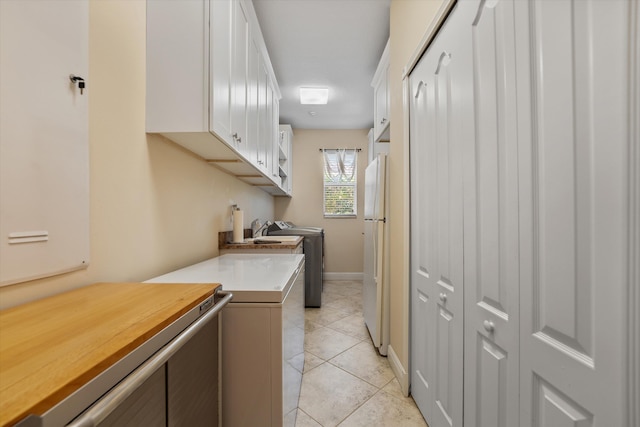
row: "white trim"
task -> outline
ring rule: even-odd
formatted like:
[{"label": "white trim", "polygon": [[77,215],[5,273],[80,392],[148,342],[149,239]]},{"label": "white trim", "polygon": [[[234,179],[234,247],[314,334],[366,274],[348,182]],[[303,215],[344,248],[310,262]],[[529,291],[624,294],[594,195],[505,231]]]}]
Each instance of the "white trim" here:
[{"label": "white trim", "polygon": [[323,280],[330,281],[363,281],[363,272],[323,272]]},{"label": "white trim", "polygon": [[627,342],[628,372],[627,379],[627,425],[640,425],[640,409],[637,403],[640,399],[640,290],[638,286],[640,279],[640,119],[640,55],[638,51],[640,44],[640,7],[637,2],[631,2],[630,6],[629,37],[629,134],[628,171],[628,226],[627,304],[628,333]]},{"label": "white trim", "polygon": [[404,396],[409,396],[409,376],[407,372],[402,365],[396,353],[390,344],[388,347],[388,355],[387,357],[392,370],[397,378]]},{"label": "white trim", "polygon": [[457,0],[444,0],[424,34],[416,49],[410,58],[409,62],[407,64],[403,69],[402,74],[403,79],[409,75],[421,57],[435,37],[447,17],[457,2]]},{"label": "white trim", "polygon": [[[402,343],[402,350],[406,358],[407,364],[406,369],[402,368],[406,376],[406,385],[402,387],[404,394],[408,396],[410,384],[410,376],[405,373],[411,371],[411,281],[411,219],[410,156],[410,93],[411,89],[408,77],[403,77],[402,84],[403,118],[403,163],[405,166],[403,169],[403,186],[407,192],[403,200],[403,204],[404,214],[402,232],[405,237],[402,249],[403,257],[402,272],[402,305],[403,309],[402,328],[402,335],[407,338]],[[397,361],[401,364],[401,360]]]}]

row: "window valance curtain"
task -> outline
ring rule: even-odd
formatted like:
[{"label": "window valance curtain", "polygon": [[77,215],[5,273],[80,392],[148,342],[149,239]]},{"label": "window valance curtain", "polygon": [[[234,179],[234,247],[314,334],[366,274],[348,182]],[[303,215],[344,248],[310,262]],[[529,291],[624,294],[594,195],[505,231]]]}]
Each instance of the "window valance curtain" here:
[{"label": "window valance curtain", "polygon": [[357,149],[336,149],[334,150],[323,150],[324,162],[325,180],[336,183],[347,182],[352,182],[356,172]]}]

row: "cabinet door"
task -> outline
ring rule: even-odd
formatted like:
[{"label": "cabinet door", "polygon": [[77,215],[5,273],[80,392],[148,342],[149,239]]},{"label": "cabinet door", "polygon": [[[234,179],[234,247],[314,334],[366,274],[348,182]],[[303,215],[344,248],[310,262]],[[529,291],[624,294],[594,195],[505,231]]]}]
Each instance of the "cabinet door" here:
[{"label": "cabinet door", "polygon": [[627,195],[628,113],[629,22],[631,1],[558,1],[515,2],[518,97],[521,297],[520,426],[620,426],[625,425],[626,380],[624,357],[626,321],[623,308],[627,281],[626,253]]},{"label": "cabinet door", "polygon": [[219,419],[219,369],[218,322],[219,316],[210,321],[175,354],[167,362],[167,375],[168,427],[192,426],[217,426]]},{"label": "cabinet door", "polygon": [[241,149],[246,158],[257,165],[258,155],[258,149],[259,121],[258,117],[259,101],[259,74],[261,67],[261,60],[259,50],[253,38],[249,42],[248,68],[247,83],[247,134],[246,141],[243,141]]},{"label": "cabinet door", "polygon": [[281,181],[279,173],[279,102],[275,90],[271,87],[271,125],[269,143],[271,150],[271,157],[272,159],[270,168],[272,179],[281,187]]},{"label": "cabinet door", "polygon": [[290,195],[291,194],[292,180],[291,182],[292,174],[292,142],[293,137],[290,125],[280,125],[279,138],[280,141],[279,146],[279,167],[281,170],[280,174],[282,183],[282,187],[285,192]]},{"label": "cabinet door", "polygon": [[468,42],[473,48],[473,88],[469,93],[473,95],[472,106],[475,113],[475,130],[465,143],[465,345],[465,423],[479,427],[505,427],[518,425],[519,361],[519,324],[518,193],[518,152],[516,102],[516,82],[514,9],[513,0],[504,0],[496,2],[475,1],[460,4],[460,9],[467,9],[465,26],[472,29],[472,38]]},{"label": "cabinet door", "polygon": [[164,365],[162,366],[138,388],[106,418],[97,425],[100,427],[136,427],[140,426],[159,427],[166,427],[166,393],[165,382],[166,378]]},{"label": "cabinet door", "polygon": [[411,76],[413,107],[411,137],[412,210],[411,215],[412,251],[411,268],[411,332],[412,336],[411,371],[412,392],[421,411],[431,427],[462,426],[463,366],[463,228],[462,144],[469,138],[472,119],[468,113],[468,94],[472,89],[470,69],[469,38],[470,28],[464,17],[455,10]]},{"label": "cabinet door", "polygon": [[[222,327],[222,412],[223,426],[258,426],[269,425],[277,409],[282,420],[282,400],[279,400],[278,408],[274,408],[273,401],[274,383],[279,382],[280,386],[274,389],[282,393],[281,378],[276,378],[273,374],[274,367],[281,367],[282,347],[281,337],[275,337],[272,322],[272,311],[277,308],[261,307],[256,304],[230,304],[223,310]],[[280,359],[274,359],[273,352],[279,352]]]},{"label": "cabinet door", "polygon": [[388,102],[388,75],[389,65],[387,64],[379,82],[374,91],[375,103],[375,120],[374,126],[376,138],[379,138],[384,129],[389,125]]},{"label": "cabinet door", "polygon": [[232,39],[231,35],[233,16],[233,0],[216,0],[210,2],[210,30],[211,34],[210,49],[210,80],[212,88],[211,104],[209,121],[211,130],[230,145],[233,141],[231,134],[231,92],[232,82],[231,77]]},{"label": "cabinet door", "polygon": [[287,170],[286,168],[287,176],[287,188],[286,188],[288,195],[292,195],[293,171],[293,132],[288,132],[287,158]]},{"label": "cabinet door", "polygon": [[273,134],[274,130],[273,123],[273,91],[267,78],[266,99],[266,117],[264,141],[265,157],[265,170],[268,176],[272,178],[273,172]]},{"label": "cabinet door", "polygon": [[234,147],[241,152],[245,151],[242,144],[246,141],[247,125],[247,76],[249,41],[249,28],[248,19],[244,3],[240,0],[234,0],[233,4],[232,43],[233,48],[232,53],[231,84],[231,130]]},{"label": "cabinet door", "polygon": [[266,171],[267,157],[267,145],[269,129],[267,90],[269,90],[268,83],[268,75],[263,63],[261,61],[258,79],[258,144],[257,163],[259,168],[264,172]]}]

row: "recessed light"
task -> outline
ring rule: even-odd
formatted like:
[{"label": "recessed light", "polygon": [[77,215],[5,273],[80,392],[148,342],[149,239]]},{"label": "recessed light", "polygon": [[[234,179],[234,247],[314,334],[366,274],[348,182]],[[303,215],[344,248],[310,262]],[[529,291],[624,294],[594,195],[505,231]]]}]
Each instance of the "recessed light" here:
[{"label": "recessed light", "polygon": [[314,104],[312,105],[321,104],[327,104],[328,100],[328,88],[314,87],[300,87],[300,100],[301,104]]}]

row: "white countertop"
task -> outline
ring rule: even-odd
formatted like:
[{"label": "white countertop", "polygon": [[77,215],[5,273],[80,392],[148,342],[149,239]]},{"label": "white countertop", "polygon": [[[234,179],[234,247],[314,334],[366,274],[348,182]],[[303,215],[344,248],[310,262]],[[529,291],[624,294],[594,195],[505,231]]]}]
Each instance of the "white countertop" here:
[{"label": "white countertop", "polygon": [[231,303],[248,302],[259,303],[263,302],[274,303],[281,303],[289,290],[295,276],[296,271],[302,264],[304,260],[304,255],[296,254],[266,254],[227,254],[198,263],[146,281],[145,283],[221,283],[223,290],[232,292],[234,296]]}]

